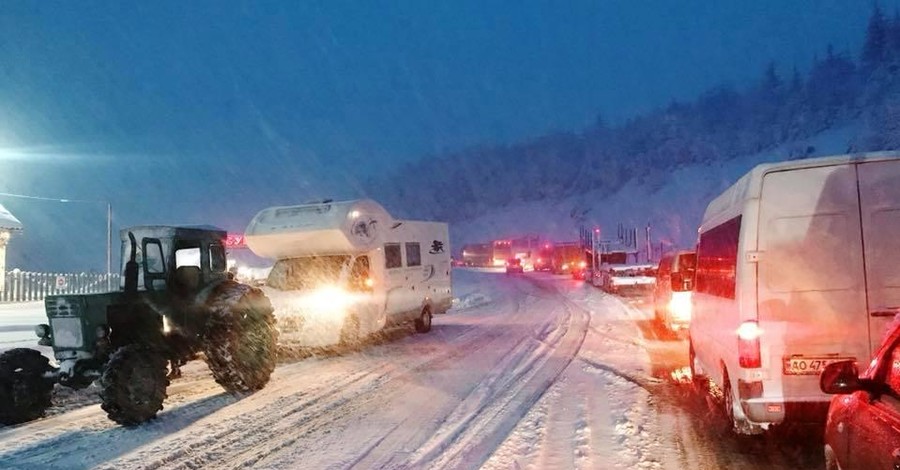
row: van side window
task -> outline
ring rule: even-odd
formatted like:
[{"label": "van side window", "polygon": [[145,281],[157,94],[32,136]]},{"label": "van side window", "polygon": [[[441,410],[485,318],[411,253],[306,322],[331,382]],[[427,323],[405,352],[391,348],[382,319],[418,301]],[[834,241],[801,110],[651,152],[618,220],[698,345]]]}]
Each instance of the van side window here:
[{"label": "van side window", "polygon": [[405,243],[406,253],[407,265],[408,267],[421,266],[421,260],[420,243]]},{"label": "van side window", "polygon": [[741,217],[739,216],[701,234],[698,249],[698,264],[696,272],[696,292],[731,299],[735,299],[735,285],[738,245],[741,225]]},{"label": "van side window", "polygon": [[385,258],[385,267],[389,269],[402,267],[401,248],[400,244],[387,244],[384,246]]}]

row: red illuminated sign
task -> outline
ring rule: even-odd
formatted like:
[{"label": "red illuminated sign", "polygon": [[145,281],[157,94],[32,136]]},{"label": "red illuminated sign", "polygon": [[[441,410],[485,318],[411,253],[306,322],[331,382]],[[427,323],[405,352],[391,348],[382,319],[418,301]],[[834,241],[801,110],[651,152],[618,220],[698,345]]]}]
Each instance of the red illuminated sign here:
[{"label": "red illuminated sign", "polygon": [[246,246],[244,234],[235,234],[230,233],[226,235],[225,243],[226,248],[246,248]]}]

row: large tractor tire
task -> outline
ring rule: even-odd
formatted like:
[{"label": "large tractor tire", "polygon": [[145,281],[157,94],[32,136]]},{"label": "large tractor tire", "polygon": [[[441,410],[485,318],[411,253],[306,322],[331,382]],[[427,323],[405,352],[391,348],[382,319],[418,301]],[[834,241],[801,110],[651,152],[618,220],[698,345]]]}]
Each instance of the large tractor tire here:
[{"label": "large tractor tire", "polygon": [[168,360],[163,353],[150,347],[138,344],[130,344],[117,349],[111,356],[100,379],[102,408],[111,420],[125,426],[135,426],[154,418],[163,407],[163,402],[166,397],[166,388],[169,383],[167,372]]},{"label": "large tractor tire", "polygon": [[252,392],[262,389],[267,383],[275,367],[277,340],[277,332],[271,303],[261,290],[234,282],[225,282],[211,295],[209,303],[210,316],[204,340],[204,350],[207,362],[216,381],[228,391],[234,393]]},{"label": "large tractor tire", "polygon": [[33,420],[43,416],[46,410],[51,404],[51,394],[54,382],[46,376],[54,369],[49,365],[49,360],[38,351],[25,348],[18,348],[4,352],[0,357],[0,423],[7,425],[17,424]]}]

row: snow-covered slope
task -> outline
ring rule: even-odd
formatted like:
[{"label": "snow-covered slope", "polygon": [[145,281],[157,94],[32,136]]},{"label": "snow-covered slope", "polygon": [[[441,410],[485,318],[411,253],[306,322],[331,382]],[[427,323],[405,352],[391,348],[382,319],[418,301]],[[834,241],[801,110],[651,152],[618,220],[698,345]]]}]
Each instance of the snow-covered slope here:
[{"label": "snow-covered slope", "polygon": [[601,227],[607,236],[614,236],[618,223],[641,229],[650,223],[653,240],[676,246],[692,246],[696,240],[696,230],[708,202],[757,164],[789,159],[799,149],[813,148],[813,155],[821,156],[845,153],[860,131],[859,126],[852,125],[826,131],[810,139],[781,146],[773,150],[721,162],[687,166],[675,170],[661,186],[630,182],[611,196],[603,197],[600,191],[593,191],[560,200],[529,201],[495,209],[476,218],[451,225],[451,235],[455,247],[460,248],[463,244],[528,233],[542,234],[555,240],[577,240],[579,227]]}]

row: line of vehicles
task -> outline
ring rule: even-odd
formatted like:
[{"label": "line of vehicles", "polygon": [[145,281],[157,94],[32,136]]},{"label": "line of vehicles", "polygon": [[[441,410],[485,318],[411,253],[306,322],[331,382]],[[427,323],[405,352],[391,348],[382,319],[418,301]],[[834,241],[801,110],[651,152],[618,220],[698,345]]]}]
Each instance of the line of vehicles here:
[{"label": "line of vehicles", "polygon": [[541,236],[532,235],[516,238],[495,240],[485,243],[466,244],[462,247],[459,265],[470,267],[497,267],[505,269],[508,273],[520,273],[526,271],[544,271],[556,274],[568,274],[584,268],[586,264],[585,257],[585,250],[580,242],[576,241],[553,242],[545,240]]},{"label": "line of vehicles", "polygon": [[131,427],[153,418],[161,410],[169,382],[186,362],[203,356],[217,382],[232,393],[254,392],[264,387],[274,369],[278,342],[290,342],[304,346],[351,345],[389,325],[411,322],[421,334],[431,330],[432,315],[446,312],[452,305],[448,224],[393,219],[379,204],[369,200],[337,202],[330,201],[263,209],[252,219],[245,233],[247,245],[258,255],[275,261],[264,286],[257,287],[237,282],[226,268],[226,232],[211,226],[140,226],[121,230],[123,280],[119,290],[110,293],[49,296],[44,303],[49,323],[35,327],[40,345],[52,347],[57,366],[35,349],[16,348],[0,354],[0,424],[15,424],[39,418],[51,404],[51,393],[55,383],[81,390],[96,381],[100,386],[101,406],[113,421]]},{"label": "line of vehicles", "polygon": [[628,252],[586,253],[586,265],[572,274],[615,294],[652,290],[656,316],[667,328],[686,334],[690,369],[694,384],[718,403],[732,430],[740,434],[759,434],[777,425],[793,423],[825,424],[825,453],[827,469],[900,468],[900,264],[900,153],[867,153],[758,165],[709,203],[699,228],[696,249],[666,254],[657,267],[630,263]]}]

